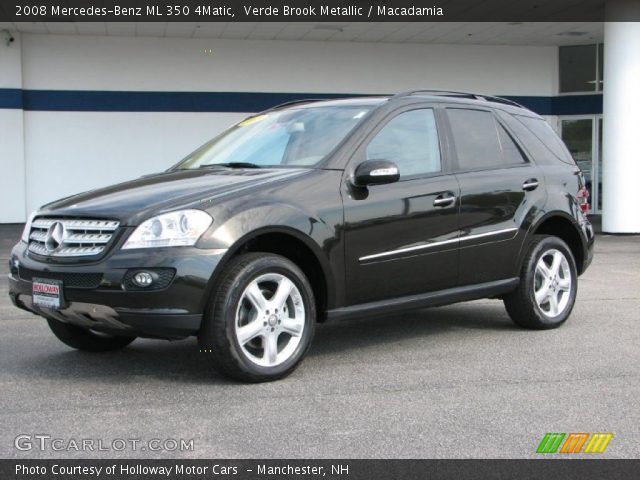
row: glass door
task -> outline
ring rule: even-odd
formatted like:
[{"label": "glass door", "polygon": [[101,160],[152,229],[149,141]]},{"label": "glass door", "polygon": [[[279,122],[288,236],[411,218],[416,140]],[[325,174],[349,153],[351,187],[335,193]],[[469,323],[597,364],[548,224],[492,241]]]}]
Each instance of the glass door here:
[{"label": "glass door", "polygon": [[592,213],[599,213],[601,209],[601,160],[602,156],[601,149],[601,131],[602,119],[594,116],[586,117],[565,117],[560,119],[561,136],[574,159],[584,175],[587,189],[590,195],[589,199]]}]

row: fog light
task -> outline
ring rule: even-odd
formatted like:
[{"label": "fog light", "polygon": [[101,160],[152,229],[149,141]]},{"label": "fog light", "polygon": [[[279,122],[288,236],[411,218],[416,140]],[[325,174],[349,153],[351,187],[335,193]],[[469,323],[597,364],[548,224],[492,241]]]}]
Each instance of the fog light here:
[{"label": "fog light", "polygon": [[17,258],[13,257],[13,258],[9,260],[9,262],[10,272],[13,274],[17,274],[19,269],[19,265],[20,265],[19,261]]},{"label": "fog light", "polygon": [[134,284],[140,287],[146,287],[150,286],[153,282],[153,277],[151,273],[142,271],[135,274],[132,280]]}]

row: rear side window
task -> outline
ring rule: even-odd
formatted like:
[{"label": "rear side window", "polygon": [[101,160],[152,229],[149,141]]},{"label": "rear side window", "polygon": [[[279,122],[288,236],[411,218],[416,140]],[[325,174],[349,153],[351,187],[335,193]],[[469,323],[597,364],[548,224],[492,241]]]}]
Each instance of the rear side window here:
[{"label": "rear side window", "polygon": [[527,128],[539,141],[543,143],[546,148],[554,157],[563,162],[574,165],[573,159],[562,141],[545,120],[537,118],[527,117],[519,115],[514,115],[515,118],[527,127]]},{"label": "rear side window", "polygon": [[504,163],[507,165],[515,165],[525,163],[526,160],[521,151],[504,127],[497,122],[496,123],[496,127],[498,131],[499,138],[503,155]]},{"label": "rear side window", "polygon": [[401,178],[411,176],[433,174],[441,171],[441,161],[435,117],[432,109],[418,109],[401,113],[392,119],[375,135],[366,148],[366,160],[387,160],[396,163],[400,171]]},{"label": "rear side window", "polygon": [[451,108],[447,110],[458,160],[458,166],[460,170],[470,170],[488,168],[499,168],[526,163],[526,160],[520,150],[508,133],[496,120],[492,113],[486,111]]}]

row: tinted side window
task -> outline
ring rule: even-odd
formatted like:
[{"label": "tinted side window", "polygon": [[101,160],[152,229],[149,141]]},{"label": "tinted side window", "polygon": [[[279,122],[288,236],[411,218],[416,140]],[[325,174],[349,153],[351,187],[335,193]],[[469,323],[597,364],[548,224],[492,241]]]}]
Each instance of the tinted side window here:
[{"label": "tinted side window", "polygon": [[503,126],[496,122],[496,128],[498,129],[498,133],[502,150],[504,163],[507,165],[515,165],[524,163],[527,161],[520,149]]},{"label": "tinted side window", "polygon": [[562,141],[545,120],[536,118],[515,115],[515,117],[529,129],[544,145],[548,151],[559,160],[569,164],[574,164],[574,162],[566,147]]},{"label": "tinted side window", "polygon": [[556,158],[551,153],[537,137],[520,122],[511,115],[507,113],[498,111],[498,113],[501,118],[510,128],[529,153],[538,164],[553,164],[552,158]]},{"label": "tinted side window", "polygon": [[526,161],[517,146],[504,129],[496,120],[492,113],[485,111],[451,108],[447,110],[453,134],[459,169],[464,170],[470,170],[482,168],[498,168],[510,165],[520,164]]},{"label": "tinted side window", "polygon": [[400,114],[388,122],[369,143],[366,149],[366,160],[388,160],[394,162],[398,165],[401,177],[435,173],[441,171],[441,160],[436,123],[433,109],[419,109],[405,112]]}]

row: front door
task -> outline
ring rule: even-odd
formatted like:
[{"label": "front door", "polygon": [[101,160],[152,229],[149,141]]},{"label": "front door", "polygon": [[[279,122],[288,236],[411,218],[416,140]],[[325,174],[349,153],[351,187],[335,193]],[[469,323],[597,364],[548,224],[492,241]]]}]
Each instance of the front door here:
[{"label": "front door", "polygon": [[400,180],[395,183],[366,187],[353,187],[348,181],[344,182],[343,191],[345,222],[347,301],[351,305],[433,291],[455,286],[457,281],[458,259],[457,241],[458,231],[458,205],[459,189],[457,180],[449,171],[439,139],[435,108],[413,106],[390,114],[360,146],[345,172],[348,177],[363,160],[387,160],[396,163],[400,171]]}]

